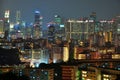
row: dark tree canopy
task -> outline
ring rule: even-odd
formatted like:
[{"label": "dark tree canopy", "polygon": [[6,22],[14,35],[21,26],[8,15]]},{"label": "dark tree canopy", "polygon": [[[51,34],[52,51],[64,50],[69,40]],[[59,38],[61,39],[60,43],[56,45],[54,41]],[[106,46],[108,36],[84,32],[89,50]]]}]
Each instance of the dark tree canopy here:
[{"label": "dark tree canopy", "polygon": [[0,48],[0,65],[9,65],[20,64],[19,54],[17,49],[6,49]]}]

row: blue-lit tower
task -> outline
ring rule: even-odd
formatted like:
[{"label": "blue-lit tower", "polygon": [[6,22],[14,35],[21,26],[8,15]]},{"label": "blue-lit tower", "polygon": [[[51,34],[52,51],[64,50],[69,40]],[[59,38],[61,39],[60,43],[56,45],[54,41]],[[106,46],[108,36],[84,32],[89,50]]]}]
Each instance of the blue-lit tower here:
[{"label": "blue-lit tower", "polygon": [[42,37],[42,21],[43,17],[41,16],[39,11],[35,11],[34,16],[35,22],[34,20],[34,24],[33,28],[34,26],[33,31],[33,37],[34,39],[38,39]]}]

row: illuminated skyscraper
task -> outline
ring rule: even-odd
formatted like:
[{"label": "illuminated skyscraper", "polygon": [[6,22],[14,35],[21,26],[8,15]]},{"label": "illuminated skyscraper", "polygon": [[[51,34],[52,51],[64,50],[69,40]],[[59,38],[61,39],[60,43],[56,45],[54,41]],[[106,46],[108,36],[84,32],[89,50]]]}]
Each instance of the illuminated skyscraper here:
[{"label": "illuminated skyscraper", "polygon": [[54,46],[53,49],[53,63],[56,63],[62,61],[62,53],[63,55],[62,47]]},{"label": "illuminated skyscraper", "polygon": [[65,30],[63,22],[62,24],[63,20],[59,15],[55,15],[54,17],[55,27],[55,38],[57,39],[64,40],[65,38]]},{"label": "illuminated skyscraper", "polygon": [[48,28],[48,40],[50,43],[54,43],[55,41],[55,26],[50,25]]},{"label": "illuminated skyscraper", "polygon": [[116,47],[119,46],[120,46],[119,42],[120,44],[120,16],[116,16],[113,20],[114,21],[112,29],[113,31],[113,41]]},{"label": "illuminated skyscraper", "polygon": [[16,11],[16,23],[18,23],[19,25],[20,21],[21,15],[20,11]]},{"label": "illuminated skyscraper", "polygon": [[37,67],[38,67],[40,63],[44,63],[48,64],[49,56],[49,54],[48,49],[32,49],[32,54],[31,52],[32,56],[32,60],[31,58],[30,66]]},{"label": "illuminated skyscraper", "polygon": [[66,37],[67,40],[70,40],[71,39],[83,41],[88,39],[88,33],[89,35],[88,31],[89,25],[87,24],[89,24],[88,20],[83,21],[85,20],[77,20],[71,19],[67,21],[65,25]]},{"label": "illuminated skyscraper", "polygon": [[34,15],[35,19],[34,24],[33,28],[34,26],[33,34],[33,38],[34,38],[38,39],[42,37],[42,21],[43,17],[41,15],[40,17],[40,12],[39,11],[35,11],[35,17]]},{"label": "illuminated skyscraper", "polygon": [[[32,34],[34,27],[33,29],[33,25],[26,25],[24,33],[25,34],[25,38],[28,38],[26,39],[32,38]],[[23,29],[24,29],[24,28],[23,27]]]},{"label": "illuminated skyscraper", "polygon": [[4,16],[4,28],[5,26],[4,31],[5,29],[4,33],[5,31],[5,36],[3,37],[8,38],[9,30],[9,21],[10,11],[8,10],[6,10]]},{"label": "illuminated skyscraper", "polygon": [[63,47],[63,61],[66,62],[69,60],[69,51],[68,47],[64,46],[66,47]]},{"label": "illuminated skyscraper", "polygon": [[14,23],[10,23],[9,35],[11,38],[12,39],[16,39],[14,27]]},{"label": "illuminated skyscraper", "polygon": [[56,24],[60,25],[61,23],[61,17],[59,15],[55,15],[54,18]]},{"label": "illuminated skyscraper", "polygon": [[98,42],[102,47],[102,45],[106,45],[106,43],[112,43],[113,41],[113,31],[112,26],[113,28],[113,22],[115,21],[109,20],[101,20],[99,21],[100,25],[96,25],[99,27],[99,32],[98,36],[100,36],[100,38],[98,38],[97,42],[98,40],[97,44]]},{"label": "illuminated skyscraper", "polygon": [[100,38],[102,41],[103,37],[102,39],[103,36],[98,34],[100,33],[98,32],[103,32],[101,31],[102,29],[101,30],[99,29],[103,27],[100,27],[100,22],[98,21],[97,20],[96,12],[93,12],[91,13],[89,19],[90,17],[90,21],[92,21],[89,25],[89,33],[90,37],[89,38],[91,43],[89,44],[95,45],[93,44],[97,45],[95,44],[99,45],[100,41],[101,43]]},{"label": "illuminated skyscraper", "polygon": [[4,22],[1,18],[0,23],[0,37],[3,38],[4,36]]}]

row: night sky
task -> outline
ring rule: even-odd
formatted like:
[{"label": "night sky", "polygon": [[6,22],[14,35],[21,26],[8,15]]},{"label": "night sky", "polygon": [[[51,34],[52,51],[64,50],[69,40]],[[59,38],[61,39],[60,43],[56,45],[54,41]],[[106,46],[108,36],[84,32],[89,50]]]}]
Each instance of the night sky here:
[{"label": "night sky", "polygon": [[44,19],[43,20],[44,26],[45,28],[45,24],[53,19],[55,14],[57,14],[64,18],[75,18],[86,17],[90,17],[88,16],[92,13],[90,12],[96,12],[97,14],[97,18],[100,19],[110,19],[115,16],[118,15],[120,15],[120,0],[0,0],[0,17],[4,17],[3,16],[4,9],[5,10],[9,9],[11,11],[10,16],[11,21],[14,21],[15,19],[15,14],[16,10],[20,10],[21,11],[21,15],[22,19],[23,20],[27,22],[29,22],[29,23],[34,21],[34,12],[35,10],[39,10]]}]

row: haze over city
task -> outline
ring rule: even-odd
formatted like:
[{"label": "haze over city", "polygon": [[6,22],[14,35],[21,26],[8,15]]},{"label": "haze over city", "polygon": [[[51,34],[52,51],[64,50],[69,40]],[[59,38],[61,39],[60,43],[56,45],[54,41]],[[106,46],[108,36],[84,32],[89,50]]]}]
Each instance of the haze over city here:
[{"label": "haze over city", "polygon": [[46,27],[46,23],[51,21],[54,17],[55,14],[57,14],[61,16],[63,18],[76,18],[85,17],[89,17],[90,13],[92,12],[96,12],[97,14],[97,18],[100,19],[110,19],[114,17],[115,16],[120,14],[120,9],[119,11],[120,6],[119,3],[120,5],[120,0],[74,0],[76,1],[72,0],[11,0],[13,1],[9,0],[1,0],[0,3],[0,17],[3,17],[4,15],[4,11],[6,10],[10,10],[10,20],[13,21],[15,20],[15,16],[16,10],[20,10],[21,12],[21,16],[22,20],[23,20],[30,23],[34,21],[34,12],[35,10],[39,10],[44,19],[43,20],[44,29]]}]

